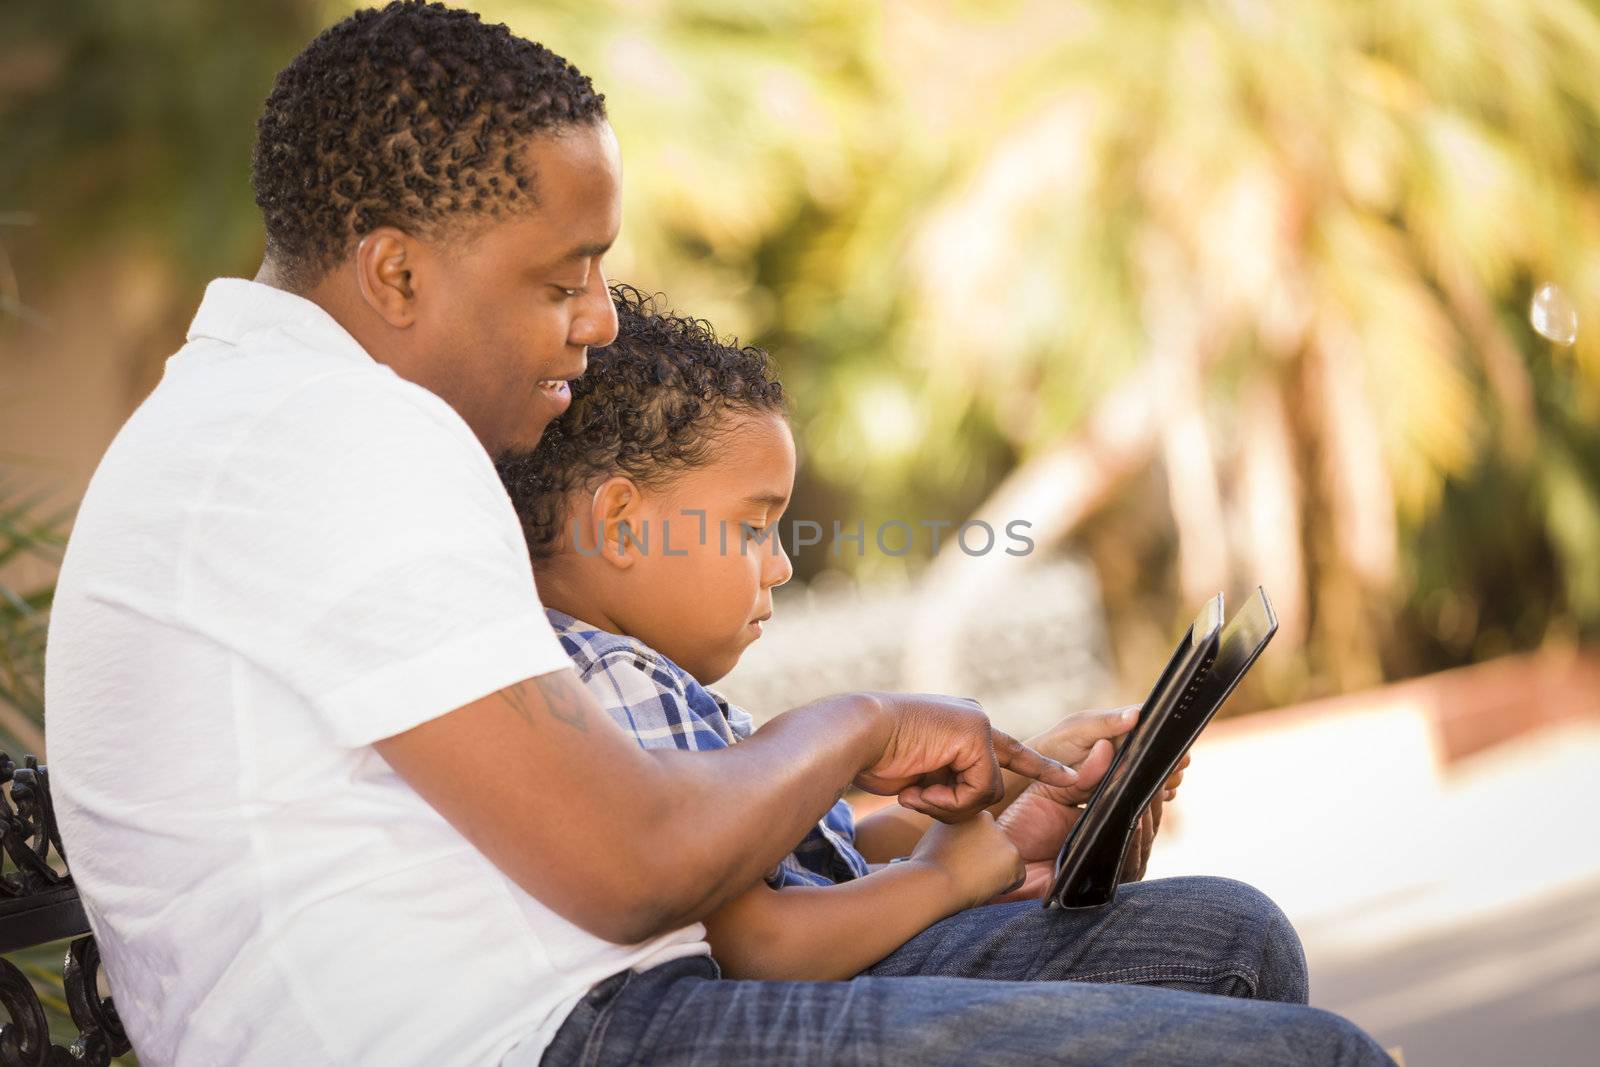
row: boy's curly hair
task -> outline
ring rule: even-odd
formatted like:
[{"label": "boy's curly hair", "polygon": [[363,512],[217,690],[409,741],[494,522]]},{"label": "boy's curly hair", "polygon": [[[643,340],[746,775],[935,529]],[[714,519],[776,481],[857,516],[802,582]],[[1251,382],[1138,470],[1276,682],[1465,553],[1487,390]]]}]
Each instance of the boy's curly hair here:
[{"label": "boy's curly hair", "polygon": [[646,487],[658,487],[709,461],[722,437],[722,417],[729,413],[784,413],[787,399],[769,355],[763,349],[720,340],[709,322],[670,313],[659,296],[651,297],[628,285],[610,287],[618,318],[618,335],[611,345],[590,351],[587,372],[573,383],[571,408],[549,426],[534,451],[503,455],[495,465],[518,513],[533,559],[547,559],[558,552],[570,498],[620,474]]},{"label": "boy's curly hair", "polygon": [[258,120],[251,183],[265,222],[268,254],[300,288],[313,284],[365,234],[384,224],[415,233],[533,209],[538,203],[537,178],[518,155],[531,137],[605,119],[604,98],[586,77],[562,57],[468,11],[412,0],[396,0],[385,7],[359,10],[321,33],[280,72]]}]

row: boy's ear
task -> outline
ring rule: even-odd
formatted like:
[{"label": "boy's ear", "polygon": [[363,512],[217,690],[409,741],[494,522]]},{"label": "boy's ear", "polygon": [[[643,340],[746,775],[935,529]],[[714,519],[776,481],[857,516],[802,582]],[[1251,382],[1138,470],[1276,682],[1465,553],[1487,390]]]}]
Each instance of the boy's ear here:
[{"label": "boy's ear", "polygon": [[601,549],[599,557],[617,568],[626,570],[632,567],[641,553],[649,551],[646,522],[641,516],[643,509],[642,496],[637,486],[626,476],[613,476],[597,487],[591,501],[590,528],[584,535],[589,544]]}]

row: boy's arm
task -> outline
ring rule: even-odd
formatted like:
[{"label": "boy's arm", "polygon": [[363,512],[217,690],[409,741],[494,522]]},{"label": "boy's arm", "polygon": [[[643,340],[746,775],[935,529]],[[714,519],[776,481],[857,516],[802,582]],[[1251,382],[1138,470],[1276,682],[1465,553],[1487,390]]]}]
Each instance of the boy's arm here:
[{"label": "boy's arm", "polygon": [[911,855],[924,833],[934,821],[924,816],[892,804],[863,817],[856,823],[854,843],[857,849],[870,864],[886,864],[896,858]]},{"label": "boy's arm", "polygon": [[1019,880],[1019,855],[987,814],[953,825],[939,824],[924,836],[911,859],[875,871],[864,877],[831,886],[791,886],[776,890],[761,881],[704,920],[713,953],[726,977],[737,979],[800,981],[844,980],[859,973],[937,921],[990,898]]}]

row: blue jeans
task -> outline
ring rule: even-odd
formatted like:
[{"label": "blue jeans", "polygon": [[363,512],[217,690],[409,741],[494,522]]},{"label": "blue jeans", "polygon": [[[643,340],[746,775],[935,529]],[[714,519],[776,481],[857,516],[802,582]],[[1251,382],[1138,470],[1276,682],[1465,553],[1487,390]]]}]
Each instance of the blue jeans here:
[{"label": "blue jeans", "polygon": [[1114,905],[1085,912],[1045,911],[1034,901],[968,910],[936,924],[854,979],[844,982],[723,981],[709,957],[679,960],[642,972],[622,972],[598,984],[580,1001],[544,1053],[543,1065],[683,1064],[820,1066],[835,1064],[979,1065],[984,1064],[1157,1065],[1392,1064],[1370,1037],[1339,1016],[1308,1007],[1304,956],[1292,926],[1273,903],[1248,885],[1217,878],[1177,878],[1122,886]]}]

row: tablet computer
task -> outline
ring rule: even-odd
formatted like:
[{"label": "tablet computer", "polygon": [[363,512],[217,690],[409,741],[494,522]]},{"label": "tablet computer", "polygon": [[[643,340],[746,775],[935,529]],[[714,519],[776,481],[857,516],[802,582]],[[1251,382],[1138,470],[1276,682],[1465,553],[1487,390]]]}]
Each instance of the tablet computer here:
[{"label": "tablet computer", "polygon": [[1043,904],[1048,908],[1083,908],[1104,905],[1114,899],[1122,860],[1139,819],[1164,781],[1276,632],[1277,620],[1265,592],[1259,588],[1238,613],[1222,626],[1223,598],[1220,594],[1205,605],[1185,634],[1142,707],[1138,724],[1123,738],[1107,772],[1064,841],[1056,863],[1056,876]]}]

